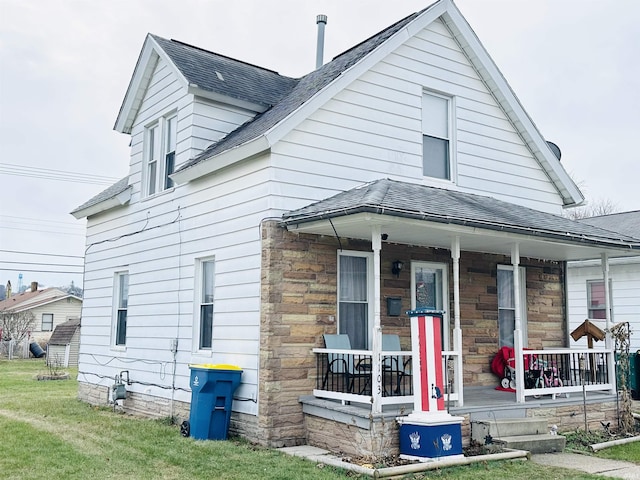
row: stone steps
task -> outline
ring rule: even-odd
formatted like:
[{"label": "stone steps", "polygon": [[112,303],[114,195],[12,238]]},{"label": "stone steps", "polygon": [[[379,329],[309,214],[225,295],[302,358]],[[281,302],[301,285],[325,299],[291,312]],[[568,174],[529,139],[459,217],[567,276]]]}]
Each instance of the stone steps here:
[{"label": "stone steps", "polygon": [[532,453],[542,453],[563,452],[566,442],[565,437],[555,434],[551,434],[546,419],[528,418],[508,418],[489,420],[473,421],[471,425],[471,439],[481,444],[494,443],[500,443],[511,449],[526,450]]}]

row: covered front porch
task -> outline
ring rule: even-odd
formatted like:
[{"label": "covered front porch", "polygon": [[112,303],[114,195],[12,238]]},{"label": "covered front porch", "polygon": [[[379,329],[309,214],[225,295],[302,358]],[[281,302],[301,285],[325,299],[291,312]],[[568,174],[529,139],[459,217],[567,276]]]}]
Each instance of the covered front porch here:
[{"label": "covered front porch", "polygon": [[[413,338],[397,322],[388,327],[383,309],[390,294],[400,292],[405,311],[424,306],[443,310],[442,334],[444,382],[434,386],[434,395],[442,395],[452,413],[470,412],[472,408],[495,407],[493,401],[481,406],[477,402],[495,400],[529,410],[541,402],[572,403],[584,397],[608,401],[616,396],[614,349],[609,335],[603,350],[569,349],[564,294],[564,262],[589,258],[601,258],[603,283],[608,289],[608,263],[610,257],[640,254],[639,241],[552,215],[489,198],[387,180],[377,181],[285,215],[282,223],[289,232],[335,238],[338,257],[345,255],[342,243],[351,238],[369,246],[370,252],[371,312],[364,348],[333,349],[326,346],[312,349],[316,362],[314,397],[332,405],[367,409],[371,416],[393,411],[410,412],[414,401],[413,378],[420,373],[413,368]],[[487,372],[487,367],[501,346],[513,347],[513,361],[506,376],[508,391],[494,391],[501,379]],[[443,290],[433,289],[440,302],[419,292],[417,270],[426,265]],[[409,293],[390,282],[387,270],[398,270],[396,260],[406,268],[397,274],[410,276],[411,288]],[[383,347],[385,334],[400,332],[402,348],[390,350]],[[339,304],[336,334],[350,334],[345,313]],[[607,330],[611,325],[610,310],[607,306]],[[331,368],[338,359],[344,368]],[[431,252],[424,262],[422,250]],[[477,265],[488,255],[491,260]],[[536,277],[528,277],[530,271],[536,272]],[[338,285],[338,304],[342,300]],[[493,395],[478,395],[482,390]]]}]

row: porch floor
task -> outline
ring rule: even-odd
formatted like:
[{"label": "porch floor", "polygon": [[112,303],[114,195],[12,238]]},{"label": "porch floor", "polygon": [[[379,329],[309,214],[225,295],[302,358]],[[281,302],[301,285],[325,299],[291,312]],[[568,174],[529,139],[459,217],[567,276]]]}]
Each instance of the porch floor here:
[{"label": "porch floor", "polygon": [[[492,386],[480,386],[476,387],[465,387],[464,392],[465,404],[461,407],[451,406],[448,411],[453,415],[470,415],[470,420],[480,420],[502,418],[525,418],[527,410],[534,408],[557,407],[574,405],[581,408],[584,402],[582,393],[571,393],[568,397],[559,395],[554,399],[549,395],[544,395],[539,398],[527,397],[525,404],[517,404],[515,398],[515,393],[497,390]],[[371,412],[371,405],[353,402],[345,405],[338,401],[318,398],[311,396],[304,396],[299,399],[305,406],[305,411],[327,418],[342,414],[346,415],[352,420],[354,416],[363,418],[368,422]],[[380,417],[389,418],[410,414],[413,410],[413,403],[402,405],[391,405],[385,406]],[[615,402],[617,395],[598,392],[586,392],[586,404],[608,402]],[[325,410],[325,414],[318,413]],[[327,412],[332,410],[333,414]]]}]

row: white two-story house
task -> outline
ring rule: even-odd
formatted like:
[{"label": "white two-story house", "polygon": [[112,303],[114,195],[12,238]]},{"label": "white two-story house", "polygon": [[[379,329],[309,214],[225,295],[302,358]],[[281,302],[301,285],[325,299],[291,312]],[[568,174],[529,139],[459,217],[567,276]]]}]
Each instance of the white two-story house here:
[{"label": "white two-story house", "polygon": [[[353,348],[371,359],[379,358],[381,334],[398,335],[404,351],[411,346],[408,309],[426,307],[442,310],[442,342],[452,362],[449,393],[460,414],[473,403],[472,389],[493,388],[498,381],[489,366],[500,346],[541,349],[567,347],[565,261],[639,254],[640,240],[561,218],[562,209],[583,202],[583,197],[452,0],[440,0],[367,39],[302,78],[287,78],[273,71],[152,34],[146,38],[114,127],[132,138],[129,175],[71,213],[87,220],[87,245],[79,370],[79,398],[103,404],[115,376],[129,371],[125,408],[186,418],[191,398],[189,364],[233,364],[242,368],[242,381],[234,396],[231,431],[267,445],[330,444],[331,423],[352,421],[337,411],[347,402],[362,409],[363,427],[413,398],[397,372],[387,372],[393,379],[365,378],[361,389],[348,382],[330,384],[323,334],[347,333]],[[505,401],[527,411],[528,387],[521,381]],[[610,411],[615,411],[611,380],[600,385]],[[395,301],[400,313],[386,308]]]}]

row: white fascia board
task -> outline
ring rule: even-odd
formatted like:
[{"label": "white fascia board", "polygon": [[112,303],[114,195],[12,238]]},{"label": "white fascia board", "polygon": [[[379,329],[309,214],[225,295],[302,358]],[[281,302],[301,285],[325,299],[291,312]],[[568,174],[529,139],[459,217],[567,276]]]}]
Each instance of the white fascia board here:
[{"label": "white fascia board", "polygon": [[78,298],[68,294],[64,296],[57,296],[45,299],[39,301],[37,300],[32,303],[27,303],[23,305],[19,304],[11,310],[16,313],[30,310],[51,304],[71,297],[74,298]]},{"label": "white fascia board", "polygon": [[186,79],[150,34],[148,34],[146,38],[131,79],[124,99],[114,126],[114,130],[123,133],[130,134],[133,124],[154,70],[157,64],[158,59],[161,58],[167,63],[186,88],[189,85]]},{"label": "white fascia board", "polygon": [[129,202],[131,197],[132,187],[130,186],[124,190],[111,198],[107,199],[81,210],[77,210],[71,214],[77,219],[87,218],[88,217],[111,209],[125,205]]},{"label": "white fascia board", "polygon": [[[568,268],[580,268],[597,267],[601,268],[602,263],[601,259],[591,259],[593,260],[571,261],[567,262]],[[609,258],[609,266],[617,265],[640,264],[640,254],[639,256],[627,257],[621,257]]]},{"label": "white fascia board", "polygon": [[192,95],[224,104],[234,106],[257,113],[262,113],[268,109],[269,107],[259,104],[220,94],[219,93],[201,89],[201,88],[194,84],[190,84],[188,88],[188,93]]},{"label": "white fascia board", "polygon": [[272,146],[300,123],[351,83],[395,50],[410,38],[442,15],[453,3],[449,0],[441,0],[396,33],[359,61],[343,72],[334,80],[288,116],[264,134]]},{"label": "white fascia board", "polygon": [[248,158],[259,154],[269,150],[270,146],[266,137],[262,135],[250,141],[199,162],[195,165],[184,170],[175,173],[169,176],[176,184],[183,184],[196,179],[215,172]]},{"label": "white fascia board", "polygon": [[452,3],[447,2],[449,7],[445,16],[445,22],[452,30],[463,50],[494,95],[535,156],[542,167],[556,187],[563,200],[564,206],[576,206],[584,201],[584,197],[578,188],[550,149],[540,132],[523,107],[497,66],[459,10]]}]

